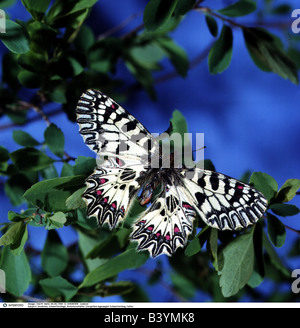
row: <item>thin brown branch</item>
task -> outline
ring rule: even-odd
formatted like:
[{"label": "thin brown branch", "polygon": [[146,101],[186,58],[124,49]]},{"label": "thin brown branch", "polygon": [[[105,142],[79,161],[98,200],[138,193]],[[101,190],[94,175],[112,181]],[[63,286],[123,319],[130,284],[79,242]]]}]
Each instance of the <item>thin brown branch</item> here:
[{"label": "thin brown branch", "polygon": [[134,20],[138,17],[143,14],[143,12],[139,12],[131,15],[124,20],[119,24],[104,32],[97,37],[97,40],[101,40],[110,36],[118,32],[124,28],[128,25]]},{"label": "thin brown branch", "polygon": [[286,229],[288,229],[298,234],[300,234],[300,230],[295,229],[286,225],[284,225]]}]

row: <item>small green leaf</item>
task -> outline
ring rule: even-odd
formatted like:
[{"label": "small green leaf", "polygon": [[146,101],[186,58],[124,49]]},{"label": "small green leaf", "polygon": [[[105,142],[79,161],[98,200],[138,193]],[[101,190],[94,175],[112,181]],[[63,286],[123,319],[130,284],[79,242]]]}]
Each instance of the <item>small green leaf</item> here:
[{"label": "small green leaf", "polygon": [[45,229],[49,230],[53,229],[62,228],[66,222],[67,220],[65,214],[62,212],[56,212],[51,216],[46,218],[46,224]]},{"label": "small green leaf", "polygon": [[243,33],[247,48],[252,59],[257,66],[262,70],[268,72],[273,72],[285,79],[289,79],[293,84],[298,84],[298,72],[296,64],[289,58],[282,48],[282,44],[278,37],[261,28],[243,28]]},{"label": "small green leaf", "polygon": [[13,133],[13,138],[16,143],[22,146],[27,147],[34,147],[39,145],[40,143],[36,140],[28,133],[22,130],[14,130]]},{"label": "small green leaf", "polygon": [[289,179],[285,181],[285,182],[279,190],[275,200],[279,202],[287,202],[293,199],[300,187],[300,179]]},{"label": "small green leaf", "polygon": [[269,256],[271,261],[275,268],[276,268],[288,278],[290,278],[290,274],[289,270],[285,267],[278,255],[274,249],[267,236],[265,232],[263,232],[263,244],[265,249]]},{"label": "small green leaf", "polygon": [[50,212],[57,212],[61,211],[64,212],[68,211],[66,204],[66,199],[72,195],[75,191],[84,186],[85,175],[77,175],[79,176],[74,176],[57,178],[41,181],[35,184],[29,189],[25,192],[24,196],[27,200],[33,204]]},{"label": "small green leaf", "polygon": [[6,291],[18,297],[22,296],[29,286],[31,279],[31,270],[26,256],[24,250],[21,251],[19,255],[14,255],[11,249],[6,246],[2,251],[0,265],[0,269],[4,270],[6,277]]},{"label": "small green leaf", "polygon": [[41,20],[44,15],[50,3],[50,0],[38,0],[40,1],[32,0],[22,0],[23,5],[32,16],[35,20]]},{"label": "small green leaf", "polygon": [[186,256],[192,256],[198,253],[202,248],[206,239],[206,238],[201,239],[202,235],[207,235],[207,229],[210,227],[206,226],[207,227],[203,228],[191,242],[189,242],[184,252]]},{"label": "small green leaf", "polygon": [[86,189],[86,187],[82,187],[76,191],[70,196],[66,199],[66,205],[69,210],[73,210],[75,209],[82,208],[86,207],[86,203],[83,201],[82,196],[83,193]]},{"label": "small green leaf", "polygon": [[58,128],[55,124],[51,123],[44,132],[45,142],[53,154],[57,155],[57,156],[62,158],[64,154],[64,137],[63,133],[60,128]]},{"label": "small green leaf", "polygon": [[35,148],[28,147],[17,150],[11,153],[10,156],[12,160],[18,169],[23,170],[27,170],[38,171],[42,169],[47,167],[54,162],[54,160]]},{"label": "small green leaf", "polygon": [[221,270],[220,285],[224,297],[229,297],[235,295],[241,288],[245,286],[249,280],[253,272],[254,258],[253,235],[253,229],[252,229],[244,234],[237,237],[224,248],[221,252],[220,256],[222,257],[223,261],[222,260],[223,265]]},{"label": "small green leaf", "polygon": [[250,178],[250,183],[252,183],[255,188],[262,192],[269,202],[274,198],[276,194],[278,189],[278,185],[275,179],[269,175],[265,173],[259,172],[253,172],[253,173]]},{"label": "small green leaf", "polygon": [[300,209],[296,206],[291,204],[280,204],[275,203],[270,206],[270,209],[276,214],[284,217],[288,216],[292,216],[297,214],[300,213]]},{"label": "small green leaf", "polygon": [[212,35],[212,36],[217,37],[218,33],[218,25],[215,19],[210,15],[205,15],[206,24],[207,24],[209,30]]},{"label": "small green leaf", "polygon": [[24,69],[20,71],[18,75],[18,79],[21,85],[25,87],[34,89],[37,88],[41,87],[42,83],[41,76],[37,73],[31,72]]},{"label": "small green leaf", "polygon": [[66,248],[63,244],[58,234],[55,230],[49,230],[47,237],[41,256],[42,266],[45,272],[50,276],[55,276],[59,275],[66,269],[68,261],[68,252]]},{"label": "small green leaf", "polygon": [[284,245],[286,237],[286,231],[285,227],[281,221],[275,216],[267,212],[267,219],[268,217],[267,224],[268,234],[271,241],[275,247],[281,247]]},{"label": "small green leaf", "polygon": [[91,174],[94,170],[97,165],[95,158],[82,156],[78,156],[76,160],[75,159],[75,164],[73,167],[73,171],[74,175],[86,174],[87,175]]},{"label": "small green leaf", "polygon": [[186,278],[186,277],[176,272],[177,273],[172,273],[170,277],[171,279],[171,281],[174,287],[173,287],[176,292],[183,297],[187,299],[192,299],[195,295],[196,290],[195,286],[191,280]]},{"label": "small green leaf", "polygon": [[211,255],[212,259],[212,263],[214,267],[217,271],[219,270],[218,267],[218,230],[216,229],[210,229],[210,233],[207,246],[208,248],[208,250]]},{"label": "small green leaf", "polygon": [[236,17],[248,15],[256,10],[256,2],[251,0],[240,0],[235,3],[224,8],[218,11],[220,14],[231,17]]},{"label": "small green leaf", "polygon": [[223,25],[223,27],[220,36],[211,49],[208,56],[208,64],[210,73],[213,74],[221,73],[228,68],[231,61],[232,55],[233,37],[231,28],[227,25]]},{"label": "small green leaf", "polygon": [[56,298],[60,296],[64,297],[66,301],[70,301],[77,293],[78,290],[76,286],[75,286],[65,279],[60,276],[55,276],[57,277],[48,278],[40,280],[39,283],[46,294],[47,295],[52,298]]},{"label": "small green leaf", "polygon": [[126,269],[134,269],[139,267],[145,263],[149,257],[148,252],[143,252],[139,253],[134,249],[132,248],[127,250],[119,255],[115,257],[88,273],[79,287],[80,288],[91,286],[96,284],[107,279],[116,275]]},{"label": "small green leaf", "polygon": [[6,25],[6,33],[0,33],[0,39],[9,50],[14,53],[19,54],[25,53],[29,51],[30,50],[29,45],[28,37],[25,28],[19,24],[15,22],[8,19],[5,21]]},{"label": "small green leaf", "polygon": [[173,13],[177,4],[177,0],[150,0],[147,5],[144,11],[144,15],[143,19],[146,31],[154,31],[158,29],[167,22]]},{"label": "small green leaf", "polygon": [[179,46],[170,38],[164,37],[166,38],[163,38],[157,39],[157,42],[162,49],[164,49],[171,62],[180,76],[185,77],[189,68],[189,64],[188,57],[184,49]]},{"label": "small green leaf", "polygon": [[196,2],[196,0],[178,0],[174,13],[176,15],[184,15],[193,8]]},{"label": "small green leaf", "polygon": [[9,151],[7,149],[2,146],[0,146],[0,162],[5,162],[9,160]]},{"label": "small green leaf", "polygon": [[20,222],[13,223],[10,227],[5,234],[4,233],[0,239],[0,246],[6,246],[10,245],[15,242],[16,239],[21,229],[22,229],[23,223],[22,221],[18,221]]}]

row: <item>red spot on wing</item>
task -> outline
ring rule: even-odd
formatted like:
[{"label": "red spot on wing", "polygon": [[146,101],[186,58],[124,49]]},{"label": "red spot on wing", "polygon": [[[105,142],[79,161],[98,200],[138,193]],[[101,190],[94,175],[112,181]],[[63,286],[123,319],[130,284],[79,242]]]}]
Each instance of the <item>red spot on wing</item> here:
[{"label": "red spot on wing", "polygon": [[166,240],[170,240],[171,239],[169,234],[168,233],[165,237]]},{"label": "red spot on wing", "polygon": [[180,232],[179,228],[177,227],[175,227],[174,230],[175,234],[176,233]]},{"label": "red spot on wing", "polygon": [[238,185],[237,187],[238,189],[243,190],[244,187],[242,185]]},{"label": "red spot on wing", "polygon": [[102,191],[101,190],[97,190],[97,195],[101,195],[102,193]]},{"label": "red spot on wing", "polygon": [[101,183],[99,184],[104,184],[107,180],[107,179],[100,178],[99,182]]}]

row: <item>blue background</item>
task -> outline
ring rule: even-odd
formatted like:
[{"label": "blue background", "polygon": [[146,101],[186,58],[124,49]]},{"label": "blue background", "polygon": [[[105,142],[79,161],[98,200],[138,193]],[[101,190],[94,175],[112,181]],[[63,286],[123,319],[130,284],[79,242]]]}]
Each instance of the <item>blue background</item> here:
[{"label": "blue background", "polygon": [[[177,77],[155,85],[157,100],[153,103],[143,89],[131,94],[127,102],[121,104],[130,112],[151,132],[164,132],[168,126],[173,110],[177,109],[181,111],[187,120],[189,133],[205,133],[205,158],[212,159],[217,171],[239,179],[246,170],[265,172],[274,177],[280,186],[289,178],[300,178],[299,170],[300,154],[299,149],[300,131],[299,127],[300,117],[299,105],[300,87],[271,73],[265,73],[259,70],[252,61],[246,49],[241,30],[234,29],[233,57],[230,66],[224,73],[217,75],[210,75],[207,64],[207,58],[189,71],[186,78]],[[135,13],[141,14],[116,35],[123,35],[142,23],[142,12],[147,1],[130,0],[122,1],[98,1],[86,23],[94,29],[95,36],[101,34]],[[171,35],[186,51],[191,61],[212,43],[213,38],[208,31],[203,15],[191,11]],[[85,144],[78,132],[78,126],[67,119],[64,113],[50,117],[50,120],[61,128],[65,135],[65,148],[70,156],[95,156]],[[153,301],[175,301],[168,290],[159,286],[146,287]],[[45,128],[45,121],[39,120],[20,128],[28,132],[38,140],[42,141]],[[26,20],[31,18],[22,5],[20,0],[13,7],[4,9],[13,20],[18,19]],[[30,239],[35,248],[42,249],[46,236],[46,230],[30,228]],[[0,143],[12,152],[20,147],[12,140],[12,129],[7,129],[0,133]],[[5,195],[1,183],[0,198],[1,196],[0,218],[2,222],[7,220],[7,211],[13,209]],[[77,240],[76,232],[69,227],[58,230],[63,242],[67,245]],[[120,280],[127,279],[144,283],[147,277],[139,272],[126,271],[120,275]],[[135,81],[120,62],[115,77],[127,80],[130,87]],[[277,251],[284,256],[297,236],[294,232],[287,230],[287,240],[285,245]],[[300,215],[281,219],[283,223],[296,229],[300,229]],[[156,73],[155,76],[160,76],[173,70],[169,62],[165,59],[163,63],[164,71]],[[271,291],[272,283],[266,280],[259,288],[267,293]],[[192,301],[209,301],[209,296],[199,292]],[[213,8],[222,7],[221,2],[208,1],[204,3]],[[237,20],[240,22],[252,22],[257,19],[251,15]],[[104,298],[96,298],[97,301],[122,301],[119,297]],[[299,258],[288,263],[292,269],[299,268]],[[145,267],[149,270],[155,268],[155,261],[150,259]],[[45,107],[47,113],[59,107],[58,103]],[[10,123],[9,118],[1,117],[0,126]],[[161,257],[166,272],[168,272],[168,261]],[[6,49],[1,43],[0,48],[1,58]],[[296,1],[289,1],[293,8],[297,8]],[[283,20],[292,22],[291,16],[286,16]],[[299,199],[295,198],[291,203],[299,204]],[[292,31],[288,30],[289,37],[293,37]],[[220,31],[223,22],[218,21]],[[22,96],[27,96],[28,89]],[[273,33],[279,32],[274,28]],[[78,279],[82,278],[79,272]],[[20,206],[16,211],[24,207]]]}]

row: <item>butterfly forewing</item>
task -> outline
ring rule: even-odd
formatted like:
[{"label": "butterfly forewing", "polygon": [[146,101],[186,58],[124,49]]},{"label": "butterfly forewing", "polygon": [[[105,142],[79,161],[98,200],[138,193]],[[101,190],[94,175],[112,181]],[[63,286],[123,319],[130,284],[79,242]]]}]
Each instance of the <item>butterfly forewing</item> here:
[{"label": "butterfly forewing", "polygon": [[76,109],[77,121],[80,127],[80,132],[83,137],[86,144],[99,155],[104,156],[112,157],[116,156],[124,161],[134,161],[137,163],[143,162],[147,163],[150,154],[155,153],[158,149],[157,143],[151,135],[143,125],[118,104],[110,98],[101,92],[96,90],[87,90],[80,98]]}]

